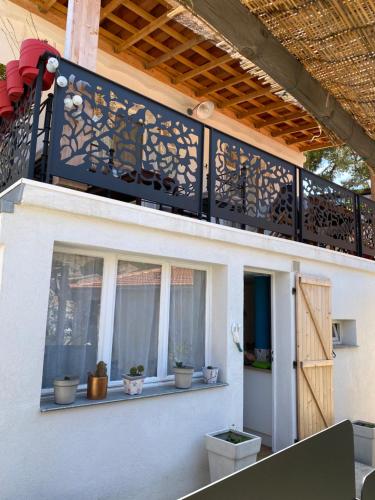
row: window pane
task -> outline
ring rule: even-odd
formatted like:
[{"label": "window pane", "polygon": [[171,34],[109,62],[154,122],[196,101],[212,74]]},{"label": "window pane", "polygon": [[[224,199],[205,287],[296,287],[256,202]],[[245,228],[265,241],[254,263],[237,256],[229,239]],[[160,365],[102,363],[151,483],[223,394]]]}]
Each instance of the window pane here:
[{"label": "window pane", "polygon": [[123,373],[128,373],[131,367],[141,364],[145,367],[145,375],[149,377],[157,375],[158,332],[159,320],[161,273],[161,266],[157,265],[120,261],[118,265],[114,327],[111,369],[111,380],[120,380]]},{"label": "window pane", "polygon": [[87,372],[94,369],[97,359],[98,334],[103,268],[103,259],[93,257],[55,252],[53,258],[50,286],[46,338],[42,388],[53,387],[53,378],[68,375],[78,375],[81,383],[86,383],[87,377]]},{"label": "window pane", "polygon": [[205,344],[206,272],[196,270],[172,267],[171,276],[170,308],[169,329],[169,342],[168,373],[171,374],[175,361],[181,361],[188,365],[193,366],[196,371],[200,371],[205,363]]}]

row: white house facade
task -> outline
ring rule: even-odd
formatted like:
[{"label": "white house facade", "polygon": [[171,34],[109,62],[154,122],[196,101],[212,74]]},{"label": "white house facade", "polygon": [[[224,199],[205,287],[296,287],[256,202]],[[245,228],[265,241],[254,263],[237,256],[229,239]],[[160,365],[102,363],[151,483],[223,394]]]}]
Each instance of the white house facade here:
[{"label": "white house facade", "polygon": [[[373,306],[375,302],[374,211],[370,201],[303,171],[303,153],[216,111],[206,120],[192,119],[186,110],[199,102],[100,50],[96,75],[61,58],[58,75],[67,77],[67,86],[55,86],[54,107],[41,109],[42,135],[34,131],[36,100],[29,107],[33,151],[22,157],[24,144],[13,149],[10,164],[17,163],[21,173],[12,183],[5,180],[0,193],[0,363],[3,382],[0,391],[0,496],[2,500],[96,499],[173,500],[210,482],[204,434],[233,426],[260,435],[265,446],[275,452],[329,424],[346,419],[375,420],[375,403],[368,393],[375,376],[375,327]],[[98,360],[108,364],[108,397],[98,400],[86,399],[87,372],[93,371]],[[53,380],[68,374],[79,376],[78,396],[73,404],[57,405],[53,399]],[[143,364],[146,376],[142,395],[125,396],[121,376],[135,364]],[[10,17],[19,38],[26,38],[26,10],[4,1],[2,13]],[[183,390],[174,387],[173,365],[177,360],[194,367],[192,387]],[[38,18],[39,37],[50,39],[62,51],[65,32]],[[305,296],[307,310],[300,307],[304,283],[330,288],[326,301],[314,290]],[[217,384],[202,383],[202,367],[219,367]],[[319,343],[324,359],[316,359],[311,330],[329,335]],[[302,388],[303,369],[317,369],[308,381],[310,392]],[[25,174],[24,165],[33,154],[36,166]],[[78,95],[81,99],[75,108],[65,101]],[[303,358],[299,346],[310,342]],[[17,107],[17,120],[25,110]],[[34,98],[30,91],[24,102]]]}]

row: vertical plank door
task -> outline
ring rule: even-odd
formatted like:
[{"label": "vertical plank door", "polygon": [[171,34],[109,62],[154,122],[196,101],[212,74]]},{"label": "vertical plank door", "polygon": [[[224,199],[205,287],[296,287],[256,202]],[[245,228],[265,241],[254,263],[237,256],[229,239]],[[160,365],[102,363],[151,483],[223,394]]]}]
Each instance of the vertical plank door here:
[{"label": "vertical plank door", "polygon": [[334,423],[333,401],[333,364],[332,341],[331,294],[331,283],[328,279],[296,274],[296,308],[297,326],[296,330],[297,356],[297,394],[298,438],[303,439],[316,433],[328,427]]}]

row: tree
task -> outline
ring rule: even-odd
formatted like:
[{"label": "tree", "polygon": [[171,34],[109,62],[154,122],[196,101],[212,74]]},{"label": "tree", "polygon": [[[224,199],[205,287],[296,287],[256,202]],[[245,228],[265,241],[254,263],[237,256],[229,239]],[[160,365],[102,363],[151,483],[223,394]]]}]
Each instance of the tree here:
[{"label": "tree", "polygon": [[369,189],[370,185],[370,178],[372,173],[364,160],[346,145],[335,147],[305,153],[306,159],[304,167],[308,170],[318,174],[322,177],[337,183],[349,189],[361,192]]}]

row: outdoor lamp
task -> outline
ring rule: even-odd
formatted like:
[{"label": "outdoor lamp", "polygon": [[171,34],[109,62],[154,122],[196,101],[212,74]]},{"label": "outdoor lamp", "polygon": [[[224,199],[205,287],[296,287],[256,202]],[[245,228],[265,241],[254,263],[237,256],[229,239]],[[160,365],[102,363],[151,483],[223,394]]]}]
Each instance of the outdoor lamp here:
[{"label": "outdoor lamp", "polygon": [[187,112],[189,116],[193,116],[197,118],[202,120],[207,119],[211,117],[215,109],[215,105],[214,102],[207,100],[208,101],[203,101],[197,105],[193,108],[189,108],[188,107]]}]

